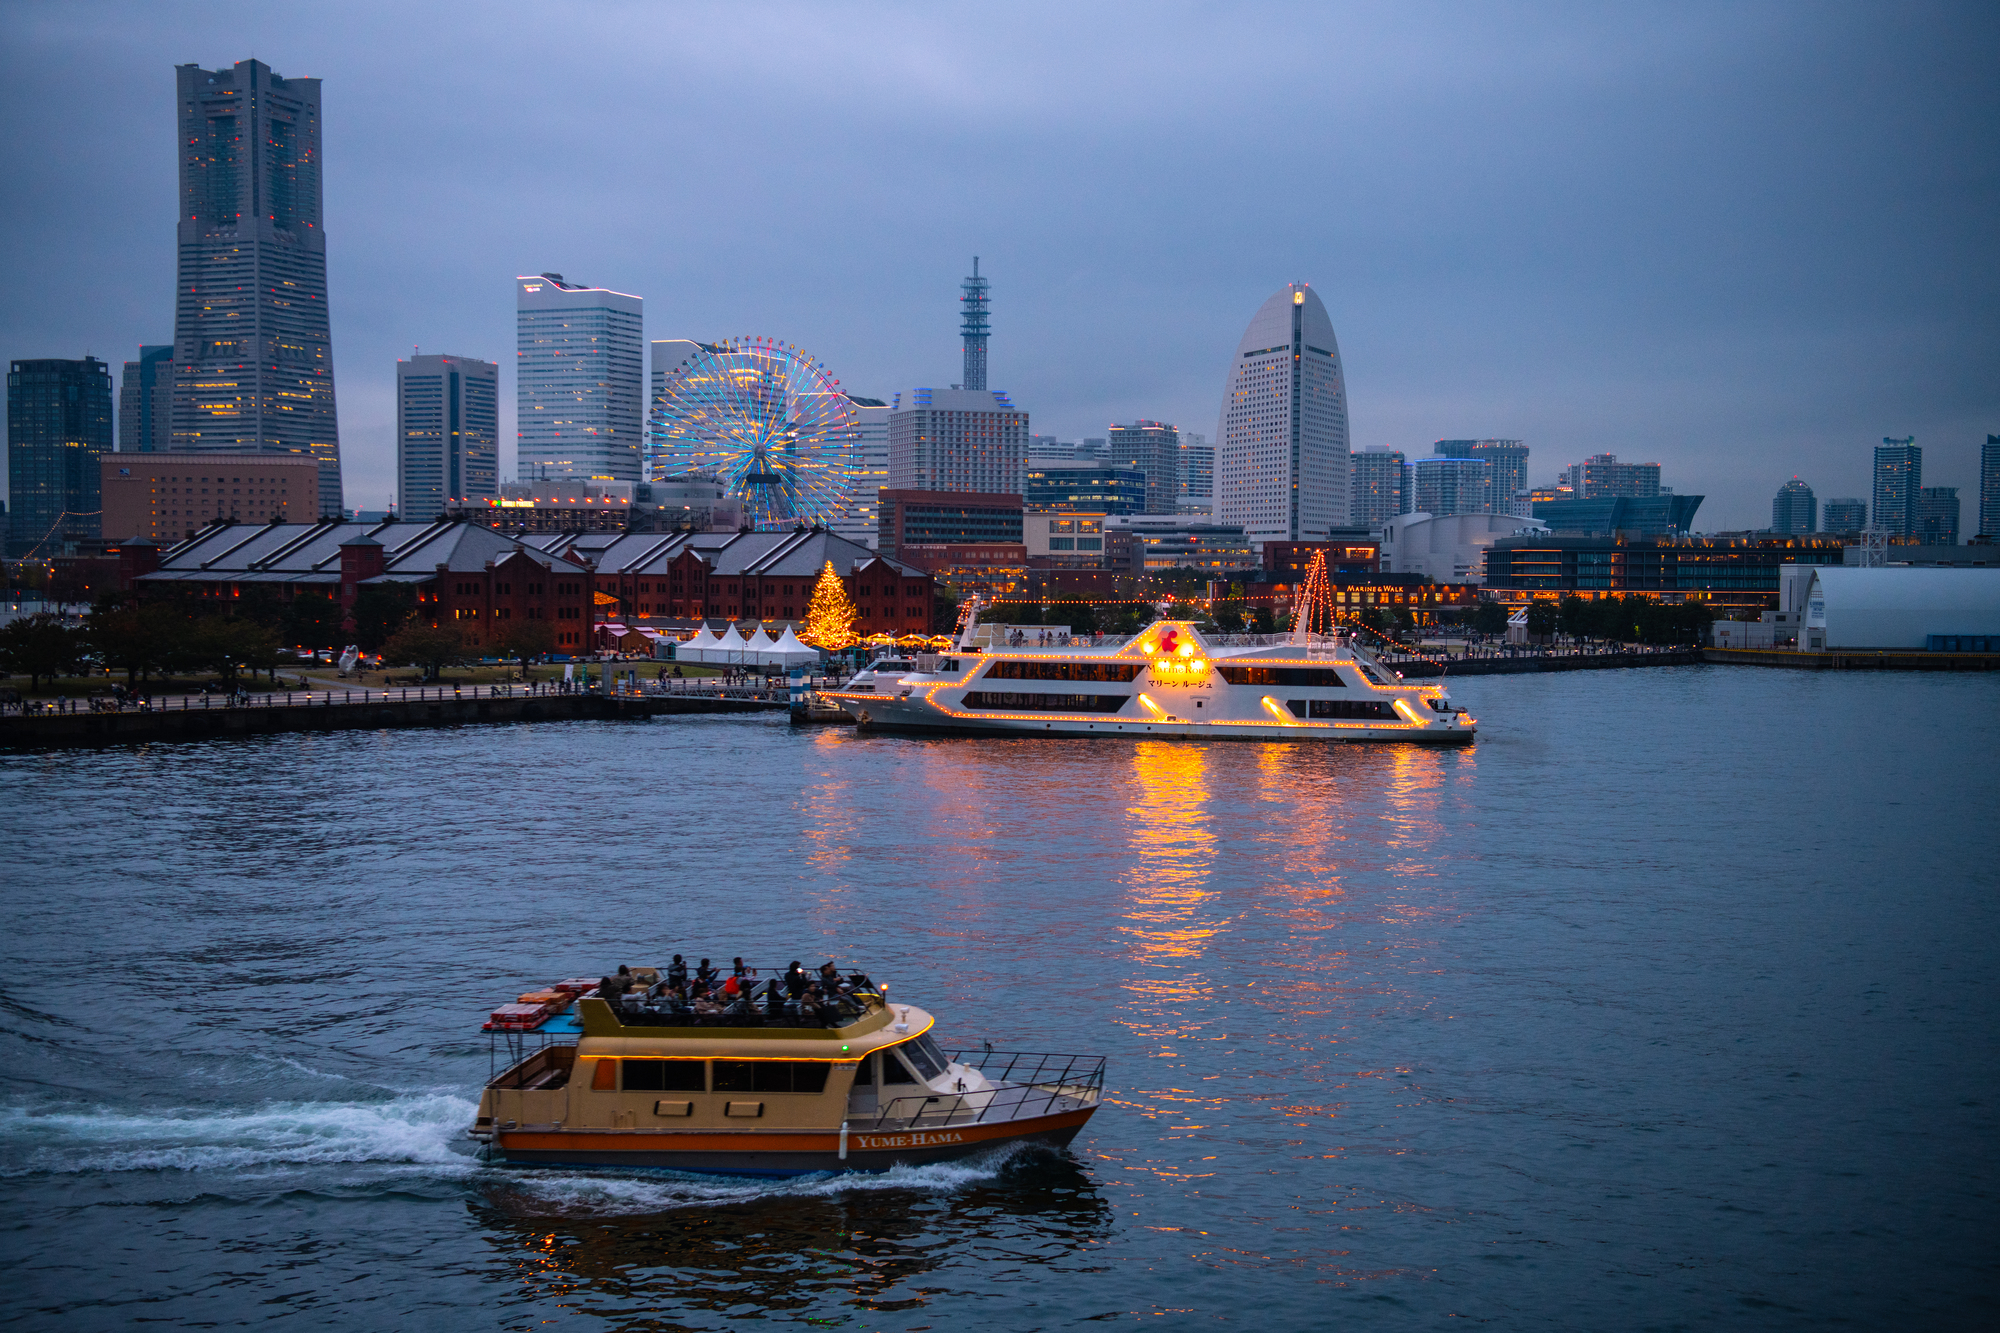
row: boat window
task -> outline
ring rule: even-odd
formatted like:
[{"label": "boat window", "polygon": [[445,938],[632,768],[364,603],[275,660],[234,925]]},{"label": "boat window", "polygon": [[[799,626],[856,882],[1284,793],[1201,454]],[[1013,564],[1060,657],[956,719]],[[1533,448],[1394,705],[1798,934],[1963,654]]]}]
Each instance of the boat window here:
[{"label": "boat window", "polygon": [[872,1086],[874,1082],[874,1070],[875,1062],[872,1055],[863,1057],[857,1064],[854,1087]]},{"label": "boat window", "polygon": [[922,1049],[938,1067],[940,1073],[944,1072],[950,1063],[949,1059],[927,1032],[911,1044]]},{"label": "boat window", "polygon": [[755,1092],[760,1093],[793,1092],[816,1093],[824,1090],[830,1067],[829,1062],[768,1060],[756,1061],[719,1061],[715,1061],[714,1090],[718,1092]]},{"label": "boat window", "polygon": [[1068,694],[1021,692],[980,691],[966,691],[961,706],[971,709],[1021,710],[1039,712],[1113,713],[1122,709],[1130,699],[1129,695]]},{"label": "boat window", "polygon": [[1138,663],[1097,662],[1031,661],[1002,660],[991,662],[981,679],[1093,681],[1100,682],[1130,683],[1136,678],[1141,667]]},{"label": "boat window", "polygon": [[883,1084],[912,1084],[918,1081],[903,1061],[897,1058],[894,1051],[883,1052]]},{"label": "boat window", "polygon": [[623,1089],[627,1091],[706,1091],[705,1062],[699,1060],[627,1059],[622,1061]]},{"label": "boat window", "polygon": [[1351,719],[1381,719],[1396,720],[1391,704],[1369,700],[1328,700],[1324,699],[1306,700],[1295,699],[1287,701],[1287,707],[1297,717]]},{"label": "boat window", "polygon": [[1345,687],[1346,683],[1335,668],[1265,667],[1241,665],[1217,665],[1216,670],[1231,684],[1338,687]]},{"label": "boat window", "polygon": [[927,1034],[898,1048],[904,1056],[926,1081],[936,1079],[944,1073],[943,1062],[932,1055],[936,1050],[934,1043],[930,1043]]}]

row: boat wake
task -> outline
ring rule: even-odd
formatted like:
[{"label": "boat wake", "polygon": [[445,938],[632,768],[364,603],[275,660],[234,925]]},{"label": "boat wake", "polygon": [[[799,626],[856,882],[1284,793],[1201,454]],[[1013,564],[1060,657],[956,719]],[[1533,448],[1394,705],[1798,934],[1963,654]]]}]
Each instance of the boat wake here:
[{"label": "boat wake", "polygon": [[236,1111],[178,1108],[155,1111],[10,1109],[0,1112],[0,1176],[168,1171],[239,1171],[261,1168],[370,1163],[415,1165],[437,1173],[480,1170],[478,1162],[457,1144],[475,1112],[475,1103],[459,1095],[408,1094],[374,1102],[282,1102]]},{"label": "boat wake", "polygon": [[1013,1160],[1047,1150],[1014,1143],[968,1158],[916,1166],[898,1166],[880,1173],[821,1174],[778,1178],[723,1177],[657,1169],[609,1168],[595,1172],[537,1167],[506,1171],[504,1180],[488,1192],[491,1204],[515,1216],[616,1216],[753,1203],[789,1198],[820,1198],[885,1191],[943,1194],[996,1180]]}]

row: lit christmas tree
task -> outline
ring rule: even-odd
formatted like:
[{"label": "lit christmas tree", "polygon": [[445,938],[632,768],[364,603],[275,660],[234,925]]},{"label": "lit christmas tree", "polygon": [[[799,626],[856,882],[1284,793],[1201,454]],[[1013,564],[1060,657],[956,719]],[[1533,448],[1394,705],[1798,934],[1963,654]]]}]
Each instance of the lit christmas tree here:
[{"label": "lit christmas tree", "polygon": [[806,629],[798,636],[805,642],[827,651],[839,651],[853,645],[857,640],[854,630],[857,611],[847,595],[843,584],[829,559],[818,577],[808,611]]},{"label": "lit christmas tree", "polygon": [[1313,561],[1295,602],[1294,631],[1325,635],[1335,633],[1337,614],[1325,559],[1324,549],[1315,551]]}]

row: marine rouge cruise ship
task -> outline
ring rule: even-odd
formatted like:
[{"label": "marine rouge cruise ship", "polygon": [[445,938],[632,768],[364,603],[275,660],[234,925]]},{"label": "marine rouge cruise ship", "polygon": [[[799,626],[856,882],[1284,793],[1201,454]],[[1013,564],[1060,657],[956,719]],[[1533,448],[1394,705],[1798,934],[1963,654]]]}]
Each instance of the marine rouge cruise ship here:
[{"label": "marine rouge cruise ship", "polygon": [[1465,745],[1475,738],[1474,718],[1453,706],[1440,683],[1405,683],[1348,635],[1235,636],[1239,642],[1211,641],[1187,621],[1160,620],[1122,644],[1100,647],[977,647],[971,624],[953,653],[919,655],[912,670],[902,663],[878,663],[837,690],[823,691],[867,729],[1077,736],[1113,735],[1291,741],[1394,741]]}]

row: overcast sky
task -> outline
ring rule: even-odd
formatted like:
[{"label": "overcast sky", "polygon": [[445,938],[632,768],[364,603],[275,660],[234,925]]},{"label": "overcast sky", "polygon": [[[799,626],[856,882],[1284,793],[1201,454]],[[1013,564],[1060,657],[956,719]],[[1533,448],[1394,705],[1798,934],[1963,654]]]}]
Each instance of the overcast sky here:
[{"label": "overcast sky", "polygon": [[768,334],[806,347],[854,392],[876,395],[958,379],[957,285],[976,253],[994,286],[990,382],[1029,410],[1037,433],[1098,435],[1109,421],[1153,416],[1213,436],[1229,355],[1259,303],[1290,279],[1313,283],[1330,311],[1347,369],[1353,441],[1427,453],[1437,437],[1521,437],[1537,484],[1590,452],[1660,463],[1675,490],[1708,495],[1697,528],[1766,526],[1772,492],[1796,472],[1824,498],[1867,494],[1871,447],[1885,435],[1919,437],[1928,484],[1960,485],[1968,533],[1976,519],[1977,448],[2000,422],[2000,6],[1923,4],[845,5],[154,3],[8,3],[0,17],[0,180],[8,291],[0,311],[0,355],[125,358],[171,337],[176,173],[173,65],[263,59],[282,75],[324,78],[326,212],[335,362],[348,504],[381,507],[394,496],[394,361],[414,346],[501,362],[505,472],[512,472],[513,275],[547,270],[644,296],[648,338]]}]

